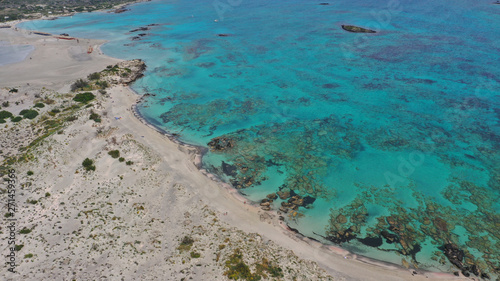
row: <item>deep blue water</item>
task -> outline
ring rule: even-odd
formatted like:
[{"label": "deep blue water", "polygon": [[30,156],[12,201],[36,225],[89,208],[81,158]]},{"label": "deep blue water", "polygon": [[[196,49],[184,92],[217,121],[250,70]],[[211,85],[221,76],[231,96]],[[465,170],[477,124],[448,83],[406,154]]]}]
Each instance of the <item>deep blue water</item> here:
[{"label": "deep blue water", "polygon": [[[274,192],[290,190],[304,197],[317,199],[312,204],[284,214],[288,223],[305,234],[327,243],[348,232],[360,238],[394,235],[397,239],[391,244],[384,237],[381,247],[369,247],[355,239],[341,245],[349,250],[374,258],[401,264],[402,259],[426,269],[446,271],[455,270],[439,248],[451,242],[465,252],[465,260],[494,276],[500,253],[500,51],[500,6],[487,1],[336,1],[324,6],[312,1],[240,1],[154,1],[131,6],[131,11],[120,14],[97,13],[81,14],[52,21],[27,22],[20,27],[81,37],[108,39],[109,43],[102,48],[106,54],[124,59],[141,58],[148,64],[147,75],[132,86],[138,93],[153,93],[138,109],[148,120],[190,143],[205,146],[214,138],[220,137],[232,142],[235,147],[222,152],[210,152],[203,158],[206,167],[237,187],[250,198],[257,201]],[[342,30],[341,24],[353,24],[378,30],[376,34],[354,34]],[[156,23],[144,31],[130,31]],[[278,209],[283,200],[272,203]]]}]

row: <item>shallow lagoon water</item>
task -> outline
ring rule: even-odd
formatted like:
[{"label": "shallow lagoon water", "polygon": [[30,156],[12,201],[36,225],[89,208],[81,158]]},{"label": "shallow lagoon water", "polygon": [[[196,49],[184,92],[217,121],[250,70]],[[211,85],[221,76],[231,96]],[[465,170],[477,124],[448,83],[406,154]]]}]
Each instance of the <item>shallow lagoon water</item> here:
[{"label": "shallow lagoon water", "polygon": [[12,45],[8,42],[4,42],[0,41],[0,66],[11,64],[23,61],[31,52],[35,50],[34,46],[28,45]]},{"label": "shallow lagoon water", "polygon": [[[77,15],[52,21],[27,22],[21,27],[75,36],[110,40],[102,49],[106,54],[124,59],[141,58],[148,64],[147,75],[133,86],[138,93],[152,93],[138,108],[147,120],[190,143],[203,146],[216,137],[232,140],[234,147],[223,152],[209,152],[204,158],[204,165],[256,201],[275,191],[289,189],[300,195],[316,198],[313,204],[285,214],[287,222],[302,233],[330,244],[331,237],[349,230],[358,238],[380,237],[382,232],[396,235],[396,243],[384,243],[377,248],[364,245],[355,238],[342,247],[370,257],[401,264],[403,260],[429,270],[455,271],[439,247],[451,242],[465,251],[466,260],[494,277],[500,253],[500,81],[499,77],[500,7],[488,1],[375,1],[343,1],[322,5],[308,1],[244,1],[219,15],[210,1],[155,1],[131,6],[131,11],[120,14],[95,13]],[[378,29],[379,33],[367,35],[348,33],[340,28],[343,23]],[[232,172],[224,173],[223,161]],[[281,203],[279,199],[272,203],[277,209]],[[149,29],[131,32],[141,26]]]}]

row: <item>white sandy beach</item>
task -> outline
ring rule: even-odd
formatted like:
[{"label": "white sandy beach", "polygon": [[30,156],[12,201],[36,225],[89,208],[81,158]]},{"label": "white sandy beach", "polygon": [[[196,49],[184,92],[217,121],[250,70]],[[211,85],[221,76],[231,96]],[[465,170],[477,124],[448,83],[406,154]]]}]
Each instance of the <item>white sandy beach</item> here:
[{"label": "white sandy beach", "polygon": [[[271,280],[322,280],[460,280],[468,278],[445,274],[431,273],[396,266],[376,265],[338,248],[324,246],[287,230],[274,212],[267,212],[249,204],[226,184],[212,180],[212,176],[197,168],[200,158],[196,148],[181,145],[172,141],[134,116],[132,108],[139,97],[125,85],[117,85],[107,90],[107,95],[98,95],[91,107],[79,110],[77,121],[67,123],[61,133],[50,135],[35,148],[33,160],[13,165],[19,179],[16,193],[18,228],[33,229],[29,234],[17,234],[18,244],[23,244],[16,261],[18,273],[9,273],[5,265],[0,272],[0,280],[143,280],[226,280],[224,261],[239,247],[249,263],[265,257],[280,266],[286,273],[283,278]],[[56,100],[56,104],[40,109],[40,116],[32,121],[24,120],[16,124],[9,121],[1,126],[7,142],[24,142],[15,138],[15,129],[28,127],[39,119],[50,109],[60,104],[74,81],[121,61],[104,55],[98,50],[103,41],[86,39],[62,40],[9,29],[0,29],[0,41],[35,46],[35,50],[23,62],[0,66],[0,102],[8,100],[12,106],[4,109],[16,114],[32,105],[36,95]],[[182,238],[187,235],[195,239],[191,250],[202,255],[196,258],[177,249]],[[84,172],[81,164],[84,158],[95,159],[96,172]],[[2,255],[7,256],[6,219],[2,215]],[[109,150],[119,150],[124,159],[133,161],[133,165],[126,165],[108,155]],[[102,116],[100,124],[89,119],[90,109]],[[19,89],[18,93],[8,93],[11,88]],[[93,46],[93,53],[87,54],[88,46]],[[34,171],[32,176],[27,176],[27,171]]]}]

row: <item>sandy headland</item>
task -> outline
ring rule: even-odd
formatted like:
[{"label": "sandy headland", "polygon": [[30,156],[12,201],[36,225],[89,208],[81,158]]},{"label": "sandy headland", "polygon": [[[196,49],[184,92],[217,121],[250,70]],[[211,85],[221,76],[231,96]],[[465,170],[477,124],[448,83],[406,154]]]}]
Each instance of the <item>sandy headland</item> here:
[{"label": "sandy headland", "polygon": [[[12,174],[18,179],[8,189],[6,180],[1,188],[3,212],[1,226],[1,249],[6,262],[11,253],[9,244],[12,228],[6,228],[15,221],[15,273],[9,272],[9,264],[3,265],[0,280],[224,280],[230,277],[260,277],[264,280],[454,280],[466,278],[443,274],[424,272],[411,266],[407,269],[396,265],[378,264],[336,247],[328,247],[289,230],[274,211],[264,211],[241,197],[237,191],[200,168],[200,149],[176,142],[135,116],[134,106],[140,97],[127,87],[145,67],[141,60],[123,61],[105,56],[98,50],[103,41],[86,39],[65,40],[10,28],[0,30],[0,40],[15,45],[31,45],[36,48],[24,61],[0,67],[0,103],[9,103],[0,110],[10,111],[13,116],[0,125],[3,137],[0,144],[3,178]],[[79,79],[89,80],[90,84],[71,92],[72,85]],[[8,198],[16,202],[15,211],[8,211]],[[26,110],[33,110],[38,113],[31,119],[26,117]],[[14,196],[9,197],[9,189],[15,189]]]}]

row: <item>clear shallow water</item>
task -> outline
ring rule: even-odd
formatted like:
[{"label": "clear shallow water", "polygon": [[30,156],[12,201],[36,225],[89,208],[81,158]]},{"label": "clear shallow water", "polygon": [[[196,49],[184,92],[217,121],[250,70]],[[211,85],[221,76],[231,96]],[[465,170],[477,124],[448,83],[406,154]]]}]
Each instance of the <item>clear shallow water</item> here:
[{"label": "clear shallow water", "polygon": [[[111,40],[102,48],[106,54],[126,59],[143,58],[148,66],[147,75],[133,86],[140,93],[153,93],[140,107],[140,111],[149,121],[191,143],[204,146],[213,138],[220,137],[232,141],[234,148],[221,152],[210,152],[204,158],[205,166],[236,186],[251,199],[260,200],[270,193],[289,189],[302,196],[316,199],[313,204],[285,214],[289,224],[307,235],[328,243],[334,237],[350,232],[359,238],[380,237],[382,233],[396,235],[396,241],[375,247],[368,246],[355,239],[342,246],[367,256],[400,264],[402,259],[426,269],[448,271],[453,268],[439,248],[450,241],[466,252],[466,260],[494,276],[500,253],[500,81],[498,77],[500,61],[500,7],[488,1],[458,1],[451,4],[446,1],[343,1],[324,6],[308,1],[245,1],[220,16],[209,1],[155,1],[132,6],[132,11],[118,15],[102,13],[84,14],[57,20],[26,23],[22,27],[76,36]],[[349,34],[339,28],[341,24],[353,24],[381,30],[376,35]],[[131,31],[151,24],[160,24],[144,31]],[[272,203],[278,209],[282,200]]]}]

